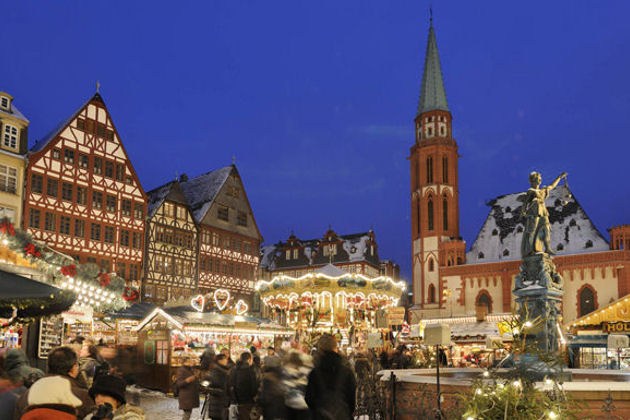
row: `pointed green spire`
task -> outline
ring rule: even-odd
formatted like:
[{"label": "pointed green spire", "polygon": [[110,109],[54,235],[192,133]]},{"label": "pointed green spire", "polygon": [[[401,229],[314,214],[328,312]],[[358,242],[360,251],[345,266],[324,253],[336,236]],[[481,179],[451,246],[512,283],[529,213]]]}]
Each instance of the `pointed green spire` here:
[{"label": "pointed green spire", "polygon": [[418,110],[418,115],[424,112],[435,110],[449,111],[446,96],[435,34],[434,29],[431,22],[429,31],[421,89]]}]

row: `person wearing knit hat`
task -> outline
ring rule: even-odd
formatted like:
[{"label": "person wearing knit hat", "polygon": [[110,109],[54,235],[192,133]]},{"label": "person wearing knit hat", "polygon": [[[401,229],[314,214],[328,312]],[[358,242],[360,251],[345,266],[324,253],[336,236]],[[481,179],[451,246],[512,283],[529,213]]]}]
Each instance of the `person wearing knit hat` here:
[{"label": "person wearing knit hat", "polygon": [[38,420],[42,419],[59,420],[77,420],[76,408],[82,405],[82,401],[73,394],[70,381],[60,376],[49,376],[36,381],[31,387],[27,396],[28,406],[27,410],[20,420]]},{"label": "person wearing knit hat", "polygon": [[[95,379],[92,386],[89,391],[90,396],[95,400],[97,406],[94,412],[85,417],[85,420],[99,420],[103,418],[112,418],[115,420],[145,420],[144,412],[140,408],[126,404],[126,383],[122,378],[112,375],[101,375]],[[102,413],[113,413],[113,417],[108,416],[104,417]]]}]

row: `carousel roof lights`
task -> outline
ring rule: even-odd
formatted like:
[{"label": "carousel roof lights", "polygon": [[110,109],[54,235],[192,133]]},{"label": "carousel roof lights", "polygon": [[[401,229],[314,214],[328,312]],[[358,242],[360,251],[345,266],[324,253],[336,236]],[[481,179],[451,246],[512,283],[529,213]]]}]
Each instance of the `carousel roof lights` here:
[{"label": "carousel roof lights", "polygon": [[368,277],[362,274],[348,273],[338,276],[331,276],[321,273],[308,273],[298,277],[293,277],[284,275],[276,276],[271,281],[260,280],[256,283],[255,288],[257,290],[264,284],[271,287],[273,284],[284,280],[288,280],[298,282],[314,277],[317,278],[323,278],[334,281],[346,278],[350,279],[357,278],[370,282],[385,281],[390,282],[394,287],[398,287],[402,291],[406,290],[406,282],[402,281],[396,282],[390,277],[385,276],[373,277],[375,278]]}]

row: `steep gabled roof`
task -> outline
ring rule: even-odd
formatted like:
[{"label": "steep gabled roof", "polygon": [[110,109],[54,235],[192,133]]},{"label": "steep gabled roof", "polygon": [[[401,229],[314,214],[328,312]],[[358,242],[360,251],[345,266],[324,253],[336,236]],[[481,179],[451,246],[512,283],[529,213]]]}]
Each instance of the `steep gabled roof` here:
[{"label": "steep gabled roof", "polygon": [[432,23],[429,30],[423,74],[422,79],[420,96],[418,110],[418,115],[426,111],[437,110],[449,111],[448,107],[443,78],[435,34]]},{"label": "steep gabled roof", "polygon": [[[488,216],[466,256],[467,263],[479,263],[516,260],[521,259],[520,250],[524,227],[524,221],[521,217],[522,201],[518,200],[525,193],[517,193],[497,197],[488,203],[491,208]],[[551,238],[550,243],[554,251],[559,255],[604,251],[609,250],[609,245],[603,236],[594,225],[567,186],[561,185],[552,190],[546,202],[548,208],[551,227]]]},{"label": "steep gabled roof", "polygon": [[31,147],[30,152],[38,152],[45,148],[47,144],[58,136],[62,132],[64,128],[72,122],[78,115],[90,102],[95,101],[104,104],[103,100],[99,93],[96,93],[95,95],[85,102],[73,113],[66,119],[61,122],[51,131],[45,136],[39,140]]},{"label": "steep gabled roof", "polygon": [[171,191],[173,186],[178,182],[174,180],[147,192],[148,200],[147,208],[148,210],[148,217],[153,217],[158,209],[160,208]]},{"label": "steep gabled roof", "polygon": [[180,183],[181,187],[189,202],[195,219],[198,223],[202,221],[219,192],[232,172],[233,166],[227,166],[201,175],[187,180]]}]

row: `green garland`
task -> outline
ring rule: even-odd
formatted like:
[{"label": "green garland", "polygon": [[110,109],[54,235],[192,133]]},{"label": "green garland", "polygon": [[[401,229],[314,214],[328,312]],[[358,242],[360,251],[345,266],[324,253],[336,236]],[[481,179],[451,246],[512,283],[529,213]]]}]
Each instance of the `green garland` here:
[{"label": "green garland", "polygon": [[[122,297],[125,290],[125,280],[114,273],[108,273],[104,275],[101,268],[94,263],[79,264],[72,258],[54,250],[46,245],[34,240],[30,234],[14,227],[10,220],[3,218],[0,222],[0,241],[12,251],[32,264],[45,274],[46,283],[59,287],[71,278],[82,283],[114,293],[111,303],[105,303],[99,306],[98,310],[103,312],[119,310],[128,306],[128,302]],[[67,289],[62,291],[68,293],[60,293],[54,301],[43,305],[46,308],[53,305],[63,307],[72,295],[76,300],[76,295]],[[0,300],[0,311],[3,305]],[[23,301],[25,306],[27,300]]]},{"label": "green garland", "polygon": [[[26,324],[32,322],[38,317],[58,314],[69,309],[73,304],[76,299],[76,294],[69,290],[61,290],[47,297],[37,298],[30,298],[6,299],[0,300],[0,316],[10,320],[9,325],[18,322]],[[14,309],[17,310],[16,317],[12,316]]]}]

